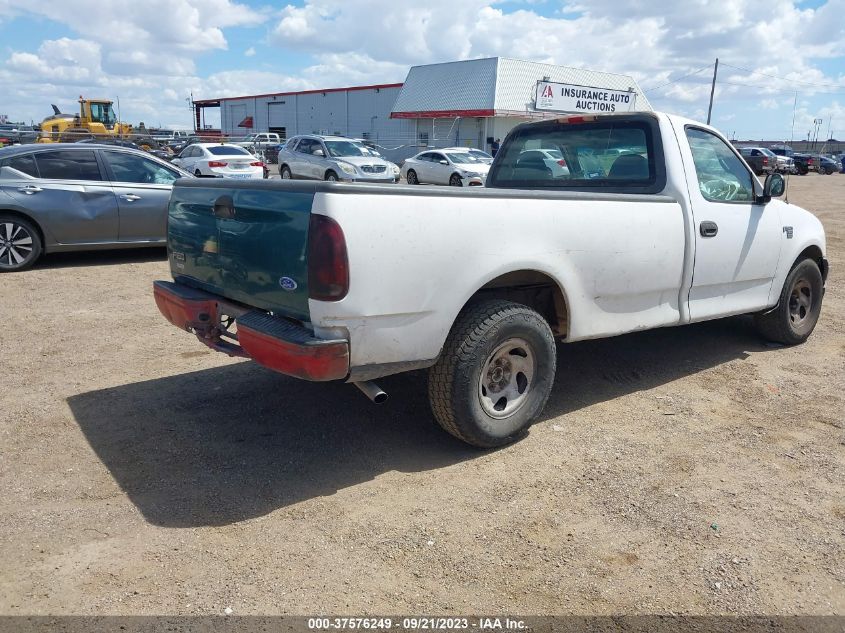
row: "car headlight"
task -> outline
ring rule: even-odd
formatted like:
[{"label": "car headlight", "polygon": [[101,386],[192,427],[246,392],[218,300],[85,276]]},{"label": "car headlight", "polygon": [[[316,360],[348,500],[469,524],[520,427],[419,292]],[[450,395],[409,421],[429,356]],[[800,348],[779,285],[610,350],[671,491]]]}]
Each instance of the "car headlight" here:
[{"label": "car headlight", "polygon": [[354,175],[357,173],[355,166],[349,163],[339,162],[338,164],[339,168],[347,174]]},{"label": "car headlight", "polygon": [[392,166],[392,170],[394,175],[399,175],[400,173],[400,169],[397,165],[393,164]]},{"label": "car headlight", "polygon": [[471,178],[477,177],[481,178],[482,174],[476,172],[472,172],[466,171],[464,172],[463,173],[464,177]]}]

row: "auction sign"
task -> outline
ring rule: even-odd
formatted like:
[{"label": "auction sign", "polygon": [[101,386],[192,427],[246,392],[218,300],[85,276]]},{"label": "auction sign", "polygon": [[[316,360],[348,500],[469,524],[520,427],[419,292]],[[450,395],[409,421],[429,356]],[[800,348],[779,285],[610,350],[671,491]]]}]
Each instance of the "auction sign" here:
[{"label": "auction sign", "polygon": [[627,112],[635,109],[637,97],[635,92],[611,90],[603,88],[539,81],[536,88],[535,109],[540,110],[566,112],[589,112],[600,113]]}]

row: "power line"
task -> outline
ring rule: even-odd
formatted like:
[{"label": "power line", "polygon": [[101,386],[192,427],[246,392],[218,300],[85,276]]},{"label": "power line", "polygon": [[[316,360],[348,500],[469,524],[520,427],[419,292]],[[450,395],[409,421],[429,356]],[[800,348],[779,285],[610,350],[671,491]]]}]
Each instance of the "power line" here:
[{"label": "power line", "polygon": [[642,92],[648,92],[662,88],[669,85],[680,81],[688,77],[692,76],[705,70],[710,68],[710,65],[707,65],[675,79],[660,85],[645,90]]},{"label": "power line", "polygon": [[[753,84],[747,84],[725,80],[719,80],[718,84],[724,84],[741,87],[753,88],[776,93],[786,93],[793,94],[797,92],[795,89],[775,88],[768,86]],[[845,92],[824,92],[820,91],[815,94],[838,96],[845,96]],[[761,97],[765,97],[765,94],[762,94]]]},{"label": "power line", "polygon": [[841,89],[843,86],[840,84],[823,84],[792,79],[787,78],[758,71],[754,71],[747,68],[737,66],[723,62],[722,65],[753,74],[761,75],[772,78],[778,79],[789,82],[811,86],[831,88]]},{"label": "power line", "polygon": [[[728,85],[747,88],[757,89],[765,91],[769,93],[782,93],[795,94],[796,88],[775,88],[770,86],[764,85],[735,82],[723,79],[717,80],[717,87],[720,85]],[[818,91],[814,94],[822,95],[839,96],[845,96],[845,92],[832,92]],[[703,86],[710,82],[708,81],[691,81],[685,83],[692,83]],[[684,79],[682,77],[668,83],[674,83]],[[659,86],[649,90],[654,90],[663,86]],[[728,65],[721,62],[720,65]],[[762,93],[761,97],[767,96]],[[664,86],[669,84],[662,84]],[[648,92],[646,89],[644,92]]]}]

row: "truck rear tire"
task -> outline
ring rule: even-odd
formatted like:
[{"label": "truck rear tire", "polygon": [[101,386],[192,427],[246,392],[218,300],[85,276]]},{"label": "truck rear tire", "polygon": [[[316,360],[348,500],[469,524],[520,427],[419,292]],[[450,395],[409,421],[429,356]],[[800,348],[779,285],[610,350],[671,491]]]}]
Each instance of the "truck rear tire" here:
[{"label": "truck rear tire", "polygon": [[760,334],[768,340],[788,345],[794,345],[802,343],[810,336],[819,318],[823,294],[823,279],[817,263],[806,257],[797,263],[786,278],[777,306],[773,310],[755,315],[755,324]]},{"label": "truck rear tire", "polygon": [[554,380],[556,368],[556,349],[551,329],[542,316],[527,306],[503,300],[487,300],[467,306],[458,317],[447,339],[438,362],[430,369],[428,389],[431,408],[439,424],[448,432],[460,440],[479,448],[492,448],[513,442],[537,419],[547,402]]}]

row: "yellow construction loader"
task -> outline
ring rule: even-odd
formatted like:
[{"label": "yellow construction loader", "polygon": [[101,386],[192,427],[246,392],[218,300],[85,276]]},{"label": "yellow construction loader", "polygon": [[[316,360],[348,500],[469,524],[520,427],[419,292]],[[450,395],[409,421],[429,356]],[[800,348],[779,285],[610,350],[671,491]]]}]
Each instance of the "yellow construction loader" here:
[{"label": "yellow construction loader", "polygon": [[121,139],[134,141],[140,145],[144,139],[138,139],[131,125],[117,121],[111,100],[84,99],[81,95],[79,99],[80,107],[79,114],[62,114],[57,106],[53,105],[54,115],[45,118],[41,124],[41,134],[38,143],[73,142],[86,139]]}]

